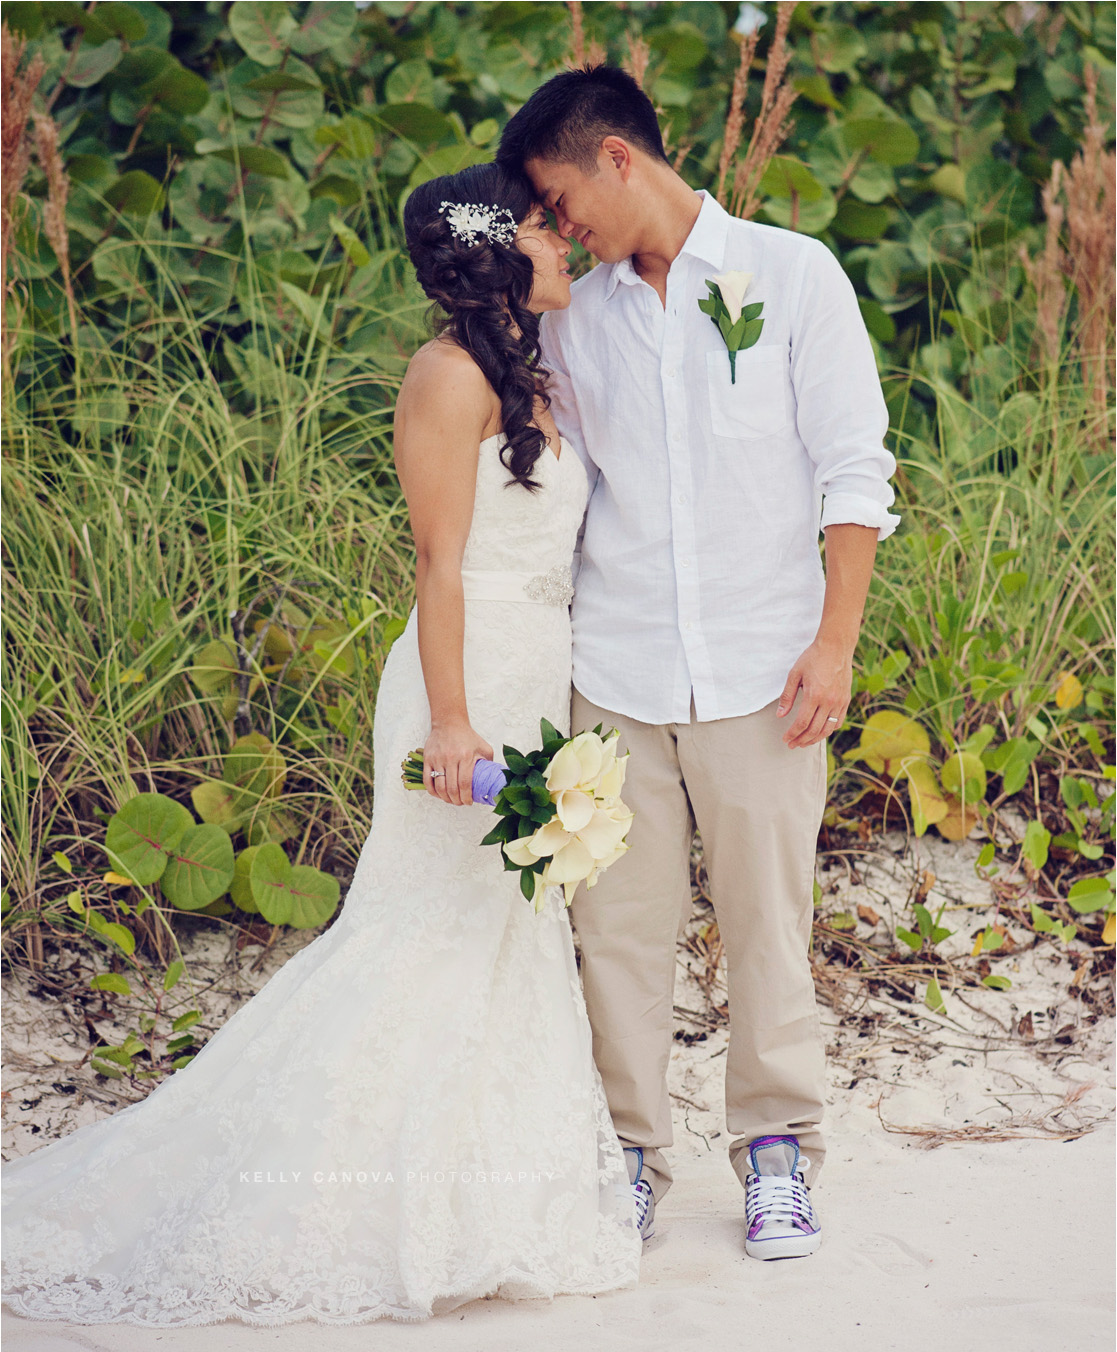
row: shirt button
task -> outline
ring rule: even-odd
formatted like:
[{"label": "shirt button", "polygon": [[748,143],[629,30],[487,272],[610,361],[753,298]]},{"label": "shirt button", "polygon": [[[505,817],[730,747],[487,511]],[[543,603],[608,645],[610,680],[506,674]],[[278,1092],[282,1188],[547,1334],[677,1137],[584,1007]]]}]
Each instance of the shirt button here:
[{"label": "shirt button", "polygon": [[667,379],[672,379],[677,375],[675,368],[670,368],[665,372]]},{"label": "shirt button", "polygon": [[688,621],[689,622],[685,622],[684,627],[688,631],[692,629],[692,623]]},{"label": "shirt button", "polygon": [[684,494],[679,494],[677,500],[680,505],[685,505],[687,501],[687,496]]},{"label": "shirt button", "polygon": [[682,560],[680,565],[684,568],[690,568],[690,560]]}]

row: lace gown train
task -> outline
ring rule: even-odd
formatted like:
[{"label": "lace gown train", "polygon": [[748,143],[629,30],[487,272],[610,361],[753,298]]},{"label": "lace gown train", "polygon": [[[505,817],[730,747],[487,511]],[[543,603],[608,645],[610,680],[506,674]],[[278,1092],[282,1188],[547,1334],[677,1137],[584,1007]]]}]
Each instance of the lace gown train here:
[{"label": "lace gown train", "polygon": [[[535,914],[493,847],[479,847],[491,810],[451,807],[402,787],[399,762],[428,735],[429,718],[413,612],[386,663],[376,703],[374,817],[341,915],[225,1023],[189,1065],[156,1087],[146,1099],[3,1166],[3,1298],[16,1313],[37,1319],[172,1327],[235,1320],[263,1326],[305,1320],[351,1325],[379,1318],[420,1319],[492,1293],[508,1300],[603,1292],[636,1284],[641,1253],[627,1172],[591,1053],[591,1039],[562,892],[549,888],[543,912]],[[474,516],[462,568],[466,591],[465,674],[471,721],[494,748],[537,746],[540,715],[569,731],[570,625],[561,592],[587,496],[586,472],[568,443],[536,464],[540,492],[508,487],[498,436],[481,442]]]}]

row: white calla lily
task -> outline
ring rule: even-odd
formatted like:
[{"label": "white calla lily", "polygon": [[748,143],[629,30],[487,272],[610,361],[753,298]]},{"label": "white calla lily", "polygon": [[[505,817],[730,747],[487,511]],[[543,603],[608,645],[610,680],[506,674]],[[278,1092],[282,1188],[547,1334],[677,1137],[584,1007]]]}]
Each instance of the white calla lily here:
[{"label": "white calla lily", "polygon": [[608,802],[618,798],[624,786],[628,754],[622,757],[613,759],[612,763],[600,779],[595,792],[595,796]]},{"label": "white calla lily", "polygon": [[564,848],[575,837],[564,829],[561,820],[555,817],[536,830],[533,836],[529,838],[528,848],[536,859],[553,855]]},{"label": "white calla lily", "polygon": [[587,888],[593,887],[596,883],[600,874],[620,859],[630,848],[626,843],[622,842],[612,854],[601,860],[596,860],[592,871],[585,881]]},{"label": "white calla lily", "polygon": [[531,850],[531,837],[522,837],[514,841],[507,843],[504,851],[507,858],[514,864],[520,867],[531,867],[537,862],[538,856]]},{"label": "white calla lily", "polygon": [[750,272],[731,271],[714,276],[710,279],[718,286],[722,299],[726,306],[731,323],[736,323],[740,316],[746,294],[754,274]]},{"label": "white calla lily", "polygon": [[578,883],[586,877],[594,865],[594,859],[585,843],[578,837],[574,837],[548,861],[544,871],[549,884]]},{"label": "white calla lily", "polygon": [[581,776],[581,763],[571,741],[561,748],[550,761],[545,778],[546,787],[552,794],[577,787]]},{"label": "white calla lily", "polygon": [[633,819],[633,814],[626,812],[621,815],[615,815],[612,809],[596,808],[590,823],[576,836],[587,848],[594,861],[598,861],[612,854],[620,843],[627,832]]},{"label": "white calla lily", "polygon": [[601,771],[604,753],[602,740],[599,735],[591,731],[579,734],[569,743],[577,756],[581,766],[581,774],[578,787],[591,788]]},{"label": "white calla lily", "polygon": [[594,811],[594,802],[590,794],[580,789],[566,789],[554,795],[557,818],[561,823],[564,830],[573,834],[577,833],[590,822]]}]

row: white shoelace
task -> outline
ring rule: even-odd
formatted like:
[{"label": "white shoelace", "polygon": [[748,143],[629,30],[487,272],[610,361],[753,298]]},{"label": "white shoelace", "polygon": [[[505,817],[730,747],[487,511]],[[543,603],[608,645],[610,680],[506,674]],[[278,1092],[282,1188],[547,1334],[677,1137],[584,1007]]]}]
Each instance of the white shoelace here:
[{"label": "white shoelace", "polygon": [[750,1230],[758,1217],[763,1225],[772,1222],[793,1226],[797,1218],[802,1218],[815,1230],[817,1223],[807,1189],[800,1174],[789,1176],[752,1174],[749,1178],[746,1193],[746,1220]]}]

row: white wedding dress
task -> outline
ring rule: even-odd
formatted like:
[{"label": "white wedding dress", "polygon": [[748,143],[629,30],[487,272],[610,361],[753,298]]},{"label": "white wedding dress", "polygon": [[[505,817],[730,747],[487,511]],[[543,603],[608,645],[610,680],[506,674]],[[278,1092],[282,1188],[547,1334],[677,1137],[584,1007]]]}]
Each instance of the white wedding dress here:
[{"label": "white wedding dress", "polygon": [[[550,888],[537,915],[495,847],[478,844],[495,819],[485,806],[453,807],[402,786],[400,762],[429,735],[429,717],[413,613],[387,659],[376,703],[374,818],[340,916],[226,1022],[188,1065],[157,1086],[147,1098],[3,1166],[3,1298],[16,1313],[35,1319],[173,1327],[224,1321],[270,1326],[308,1319],[341,1326],[380,1318],[421,1319],[490,1294],[513,1300],[609,1291],[637,1284],[641,1245],[627,1171],[591,1052],[591,1037],[561,890]],[[570,626],[563,591],[587,496],[586,471],[568,443],[537,461],[538,492],[508,486],[498,435],[481,442],[474,516],[463,563],[466,604],[464,671],[471,723],[494,748],[538,748],[540,716],[569,732]]]}]

